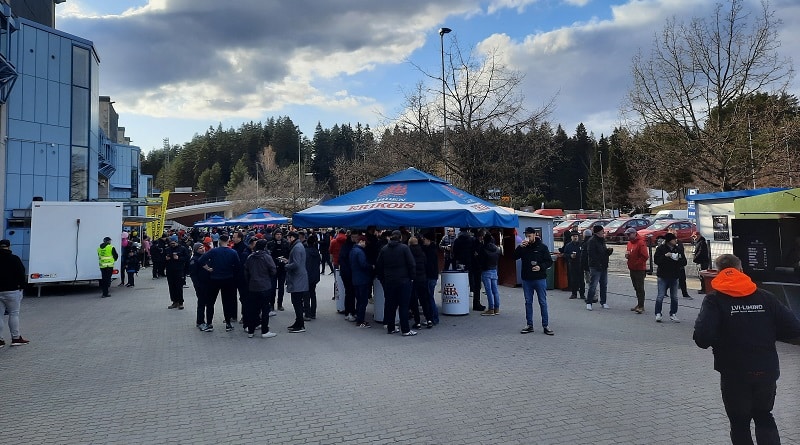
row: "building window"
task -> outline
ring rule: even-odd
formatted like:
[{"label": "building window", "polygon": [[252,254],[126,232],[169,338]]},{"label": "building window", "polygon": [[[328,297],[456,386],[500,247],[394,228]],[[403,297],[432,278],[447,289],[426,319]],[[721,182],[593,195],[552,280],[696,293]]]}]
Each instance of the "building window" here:
[{"label": "building window", "polygon": [[89,146],[89,119],[90,117],[89,90],[81,87],[73,86],[72,89],[72,145]]},{"label": "building window", "polygon": [[89,89],[90,85],[90,54],[88,49],[75,46],[73,46],[72,59],[72,84],[78,86]]},{"label": "building window", "polygon": [[88,155],[89,151],[88,147],[73,146],[71,152],[71,169],[70,192],[70,201],[84,201],[88,200],[88,171],[89,159]]}]

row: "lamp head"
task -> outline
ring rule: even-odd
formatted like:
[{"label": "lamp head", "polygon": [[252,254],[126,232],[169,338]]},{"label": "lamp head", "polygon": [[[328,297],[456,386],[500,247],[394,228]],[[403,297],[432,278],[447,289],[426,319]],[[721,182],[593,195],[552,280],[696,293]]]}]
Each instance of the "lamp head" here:
[{"label": "lamp head", "polygon": [[444,36],[443,35],[451,32],[452,31],[450,28],[442,27],[444,28],[440,28],[439,33],[440,36]]}]

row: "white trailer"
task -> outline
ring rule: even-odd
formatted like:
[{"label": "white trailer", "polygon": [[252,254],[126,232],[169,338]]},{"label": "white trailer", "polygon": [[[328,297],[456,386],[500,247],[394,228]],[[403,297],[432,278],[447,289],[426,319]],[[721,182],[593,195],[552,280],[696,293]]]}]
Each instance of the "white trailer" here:
[{"label": "white trailer", "polygon": [[[104,237],[110,237],[117,252],[121,255],[121,236],[123,213],[123,203],[107,202],[68,202],[32,201],[28,277],[28,284],[36,284],[100,280],[100,273],[97,250]],[[119,276],[119,259],[115,264],[113,276]]]}]

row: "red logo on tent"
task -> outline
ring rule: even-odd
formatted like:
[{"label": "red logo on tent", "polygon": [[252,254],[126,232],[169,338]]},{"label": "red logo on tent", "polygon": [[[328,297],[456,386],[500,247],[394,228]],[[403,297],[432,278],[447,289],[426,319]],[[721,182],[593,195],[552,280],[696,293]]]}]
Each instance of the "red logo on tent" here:
[{"label": "red logo on tent", "polygon": [[456,189],[448,186],[443,186],[443,188],[452,194],[460,198],[465,198],[465,195]]},{"label": "red logo on tent", "polygon": [[395,197],[398,196],[405,196],[407,193],[407,185],[399,184],[391,185],[377,194],[378,198],[383,198],[391,196]]}]

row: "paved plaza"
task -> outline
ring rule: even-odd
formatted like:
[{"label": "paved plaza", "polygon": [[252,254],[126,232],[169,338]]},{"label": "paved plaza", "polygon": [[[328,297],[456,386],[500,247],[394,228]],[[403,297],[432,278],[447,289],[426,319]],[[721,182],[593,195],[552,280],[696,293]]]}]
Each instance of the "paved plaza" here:
[{"label": "paved plaza", "polygon": [[[332,295],[332,276],[324,275],[318,289],[320,307],[317,320],[307,322],[307,333],[289,334],[286,329],[294,320],[290,305],[270,321],[275,339],[247,338],[237,323],[235,332],[224,333],[219,301],[213,334],[200,332],[194,327],[194,290],[186,289],[187,310],[168,310],[167,280],[150,280],[148,270],[143,270],[134,289],[112,287],[112,298],[100,299],[97,287],[48,291],[40,298],[26,296],[22,306],[22,334],[32,342],[27,346],[0,349],[0,409],[3,444],[152,444],[175,443],[200,444],[337,444],[341,443],[498,444],[728,444],[728,430],[710,350],[697,349],[690,336],[702,299],[681,301],[679,324],[653,322],[654,278],[647,277],[647,313],[639,316],[628,310],[635,302],[628,278],[614,273],[610,278],[610,310],[587,311],[581,300],[567,300],[568,292],[551,291],[549,297],[552,337],[543,335],[536,305],[534,334],[520,335],[525,313],[521,289],[501,287],[501,315],[493,317],[470,316],[442,317],[441,324],[416,336],[387,335],[383,328],[357,329],[336,313]],[[785,444],[800,444],[800,348],[779,343],[782,373],[774,412]]]}]

